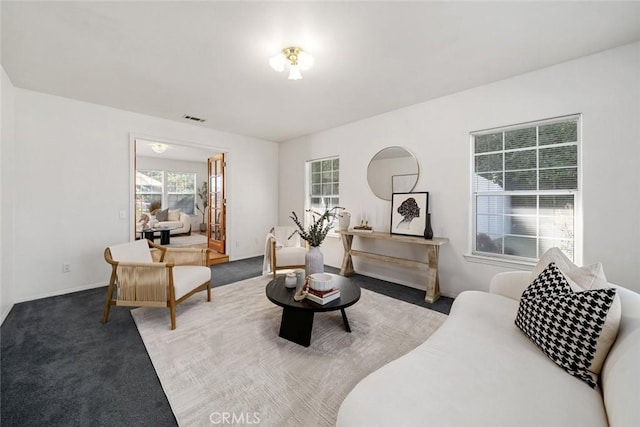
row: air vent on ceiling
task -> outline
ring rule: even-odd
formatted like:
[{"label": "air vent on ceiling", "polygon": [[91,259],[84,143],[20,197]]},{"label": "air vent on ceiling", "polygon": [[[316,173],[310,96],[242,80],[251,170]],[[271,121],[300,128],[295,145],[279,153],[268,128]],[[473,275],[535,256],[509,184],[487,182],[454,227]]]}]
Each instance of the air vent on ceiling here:
[{"label": "air vent on ceiling", "polygon": [[183,118],[190,120],[196,121],[199,122],[204,122],[207,120],[205,119],[204,119],[189,115],[183,115]]}]

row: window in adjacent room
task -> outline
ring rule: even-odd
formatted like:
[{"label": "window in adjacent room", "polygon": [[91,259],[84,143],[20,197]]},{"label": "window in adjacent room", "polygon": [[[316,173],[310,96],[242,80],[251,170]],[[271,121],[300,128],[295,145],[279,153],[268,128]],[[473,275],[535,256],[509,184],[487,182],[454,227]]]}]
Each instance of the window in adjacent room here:
[{"label": "window in adjacent room", "polygon": [[473,224],[472,253],[476,255],[525,260],[536,260],[550,247],[558,247],[573,261],[576,257],[576,219],[578,215],[578,207],[580,166],[579,161],[580,139],[580,116],[576,115],[490,130],[471,133],[473,164],[472,200]]},{"label": "window in adjacent room", "polygon": [[162,199],[164,186],[164,171],[152,170],[138,170],[136,173],[136,213],[148,212],[151,205],[154,202],[162,203]]},{"label": "window in adjacent room", "polygon": [[[308,161],[306,165],[307,171],[307,192],[306,209],[311,209],[317,212],[322,213],[325,209],[330,209],[339,205],[339,189],[340,185],[339,172],[340,161],[338,157],[332,157],[323,159]],[[307,225],[310,219],[309,214],[305,215]],[[334,218],[334,224],[337,219]]]},{"label": "window in adjacent room", "polygon": [[167,204],[168,208],[173,210],[178,209],[182,212],[191,215],[195,215],[196,185],[196,174],[189,172],[167,172]]}]

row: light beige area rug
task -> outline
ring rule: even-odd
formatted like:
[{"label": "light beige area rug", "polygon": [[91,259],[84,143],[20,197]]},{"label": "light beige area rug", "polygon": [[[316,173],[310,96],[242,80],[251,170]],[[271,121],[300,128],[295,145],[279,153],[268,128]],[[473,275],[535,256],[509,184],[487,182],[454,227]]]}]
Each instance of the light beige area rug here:
[{"label": "light beige area rug", "polygon": [[269,301],[265,295],[266,277],[259,277],[212,289],[212,302],[207,303],[203,292],[178,306],[177,329],[170,331],[168,309],[139,308],[131,311],[176,418],[180,426],[242,425],[283,426],[333,426],[341,403],[352,388],[368,374],[413,349],[426,340],[445,320],[446,315],[362,289],[361,301],[346,310],[352,332],[345,332],[340,311],[315,314],[311,345],[306,348],[278,337],[282,309]]},{"label": "light beige area rug", "polygon": [[[180,247],[189,246],[207,243],[207,238],[205,234],[196,233],[193,232],[189,235],[179,235],[170,237],[170,244],[164,246],[175,247]],[[157,238],[155,242],[159,244],[159,240]]]}]

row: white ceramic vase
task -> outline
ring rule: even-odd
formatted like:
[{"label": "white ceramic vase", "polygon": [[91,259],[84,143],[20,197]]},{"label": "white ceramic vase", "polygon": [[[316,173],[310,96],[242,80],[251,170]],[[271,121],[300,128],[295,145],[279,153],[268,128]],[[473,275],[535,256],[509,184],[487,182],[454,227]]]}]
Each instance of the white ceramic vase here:
[{"label": "white ceramic vase", "polygon": [[319,246],[311,246],[307,252],[305,259],[305,272],[306,276],[316,273],[324,273],[324,258]]},{"label": "white ceramic vase", "polygon": [[350,223],[351,214],[345,211],[340,214],[340,215],[338,223],[339,230],[342,230],[347,231],[349,227]]}]

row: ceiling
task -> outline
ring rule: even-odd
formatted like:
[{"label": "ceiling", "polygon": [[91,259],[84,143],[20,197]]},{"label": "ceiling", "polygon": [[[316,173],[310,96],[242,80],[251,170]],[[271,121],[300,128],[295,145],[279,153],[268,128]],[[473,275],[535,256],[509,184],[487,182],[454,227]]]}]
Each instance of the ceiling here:
[{"label": "ceiling", "polygon": [[[136,138],[135,143],[135,149],[136,157],[148,157],[158,159],[166,159],[188,161],[206,163],[208,158],[217,153],[217,150],[202,148],[182,143],[178,143],[163,141],[153,141],[140,138]],[[166,151],[162,153],[154,152],[151,146],[160,142],[166,146]]]},{"label": "ceiling", "polygon": [[[640,2],[552,2],[432,2],[215,2],[159,1],[113,2],[1,1],[1,62],[14,86],[277,142],[327,129],[639,40],[640,36]],[[268,58],[289,45],[300,46],[315,57],[315,66],[298,81],[288,81],[286,73],[277,73],[268,66]],[[202,124],[181,118],[185,114],[206,119]]]}]

